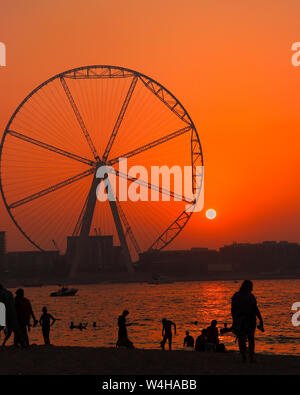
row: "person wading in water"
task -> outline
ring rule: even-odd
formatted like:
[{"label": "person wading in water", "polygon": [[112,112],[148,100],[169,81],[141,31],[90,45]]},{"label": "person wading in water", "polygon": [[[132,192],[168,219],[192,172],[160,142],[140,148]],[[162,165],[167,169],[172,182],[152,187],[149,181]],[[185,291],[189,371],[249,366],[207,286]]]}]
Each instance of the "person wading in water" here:
[{"label": "person wading in water", "polygon": [[162,320],[163,329],[162,327],[162,333],[163,339],[160,344],[160,345],[163,351],[164,350],[165,344],[168,339],[169,346],[169,350],[173,349],[172,348],[172,326],[174,326],[174,334],[176,334],[176,324],[173,322],[164,318]]},{"label": "person wading in water", "polygon": [[118,339],[116,344],[116,348],[117,347],[123,346],[129,348],[134,348],[133,344],[128,338],[127,330],[127,326],[131,326],[131,324],[126,324],[126,318],[129,313],[127,310],[124,310],[122,314],[122,315],[119,316],[118,321],[118,328],[119,326],[118,335]]}]

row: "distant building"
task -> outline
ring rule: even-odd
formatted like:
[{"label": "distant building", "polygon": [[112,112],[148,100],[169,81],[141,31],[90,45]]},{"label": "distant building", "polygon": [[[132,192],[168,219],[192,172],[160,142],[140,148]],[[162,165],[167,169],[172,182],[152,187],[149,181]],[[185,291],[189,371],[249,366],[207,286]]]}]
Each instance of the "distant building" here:
[{"label": "distant building", "polygon": [[[84,259],[80,262],[79,271],[85,272],[96,271],[112,267],[113,263],[113,236],[104,236],[96,235],[94,236],[89,236],[85,247],[84,255]],[[69,236],[67,239],[67,246],[66,255],[68,263],[71,264],[75,256],[78,252],[77,249],[82,247],[77,243],[81,243],[79,237]]]},{"label": "distant building", "polygon": [[221,247],[218,251],[205,248],[191,248],[190,250],[150,251],[140,254],[139,269],[141,270],[172,275],[183,275],[225,273],[235,272],[240,273],[266,274],[270,273],[277,274],[295,274],[300,273],[300,244],[283,241],[278,242],[274,241],[267,241],[260,243],[235,243]]},{"label": "distant building", "polygon": [[220,258],[223,263],[232,264],[233,266],[233,270],[238,272],[261,273],[295,273],[300,272],[300,245],[297,243],[291,243],[283,241],[279,242],[271,241],[264,241],[266,242],[252,244],[248,243],[236,243],[229,245],[220,248]]},{"label": "distant building", "polygon": [[219,263],[219,253],[215,250],[210,250],[207,248],[193,248],[189,250],[178,250],[156,251],[150,251],[140,254],[139,266],[140,270],[173,275],[171,274],[178,275],[208,273],[208,265],[212,263],[215,264]]},{"label": "distant building", "polygon": [[233,265],[229,263],[210,263],[212,264],[208,264],[208,272],[211,273],[223,273],[232,272],[233,270]]},{"label": "distant building", "polygon": [[[84,272],[114,271],[121,271],[125,269],[123,256],[122,255],[122,247],[113,245],[113,235],[94,235],[89,237],[85,247],[84,258],[80,264],[79,271]],[[75,256],[78,252],[77,249],[80,242],[78,237],[71,236],[67,238],[67,243],[66,258],[69,265],[71,264]],[[79,248],[83,248],[80,245]]]},{"label": "distant building", "polygon": [[9,252],[6,254],[5,267],[5,272],[10,276],[24,277],[29,277],[50,276],[59,271],[61,263],[61,258],[58,251],[18,251],[16,252]]},{"label": "distant building", "polygon": [[[150,250],[140,254],[140,260],[134,264],[137,270],[147,272],[182,277],[186,276],[198,278],[206,274],[216,274],[216,278],[220,278],[220,274],[236,273],[263,274],[300,274],[300,244],[286,241],[265,241],[261,243],[235,243],[221,247],[218,251],[202,247],[195,247],[188,250]],[[67,275],[79,247],[79,237],[67,237],[67,249],[65,255],[60,255],[58,251],[30,251],[6,252],[5,232],[0,232],[0,273],[4,272],[7,277],[19,278],[34,277],[54,277]],[[113,246],[113,236],[92,235],[88,237],[86,247],[78,271],[91,273],[113,271],[125,271],[124,259],[121,246]]]}]

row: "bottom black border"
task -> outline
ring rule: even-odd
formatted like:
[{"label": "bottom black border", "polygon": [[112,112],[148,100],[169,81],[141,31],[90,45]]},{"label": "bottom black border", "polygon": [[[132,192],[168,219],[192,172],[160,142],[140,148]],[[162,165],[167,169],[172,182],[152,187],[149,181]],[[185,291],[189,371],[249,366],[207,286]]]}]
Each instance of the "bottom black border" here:
[{"label": "bottom black border", "polygon": [[59,375],[55,376],[49,375],[19,375],[15,376],[11,375],[4,375],[0,377],[0,383],[1,387],[5,392],[20,391],[32,394],[42,394],[49,391],[56,393],[76,394],[123,393],[137,393],[142,392],[146,393],[169,392],[178,391],[182,393],[194,393],[215,391],[224,393],[233,392],[258,391],[263,383],[269,386],[276,385],[287,384],[287,378],[289,387],[299,381],[299,376],[288,376],[284,375],[280,376],[228,375],[224,376],[218,375],[201,376],[189,375],[163,375],[159,376],[149,375],[141,375],[137,376],[129,375],[114,375]]}]

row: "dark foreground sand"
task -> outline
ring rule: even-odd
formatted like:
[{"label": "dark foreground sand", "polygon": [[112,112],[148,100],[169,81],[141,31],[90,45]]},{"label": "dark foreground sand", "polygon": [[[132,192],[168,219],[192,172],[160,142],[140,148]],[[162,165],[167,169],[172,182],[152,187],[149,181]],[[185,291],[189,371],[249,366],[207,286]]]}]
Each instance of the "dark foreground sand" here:
[{"label": "dark foreground sand", "polygon": [[28,349],[15,349],[14,347],[0,348],[0,374],[63,374],[67,375],[90,374],[136,375],[143,374],[148,375],[177,374],[266,374],[270,375],[289,374],[300,374],[300,357],[290,356],[257,355],[256,363],[241,364],[239,354],[231,352],[225,353],[200,353],[192,351],[174,351],[148,350],[135,350],[100,348],[72,347],[38,346],[32,346]]}]

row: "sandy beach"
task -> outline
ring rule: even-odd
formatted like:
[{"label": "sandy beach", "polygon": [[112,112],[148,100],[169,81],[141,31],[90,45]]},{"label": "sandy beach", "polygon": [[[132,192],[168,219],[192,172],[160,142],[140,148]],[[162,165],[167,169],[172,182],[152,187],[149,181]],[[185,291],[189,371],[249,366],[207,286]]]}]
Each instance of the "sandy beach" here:
[{"label": "sandy beach", "polygon": [[286,374],[295,375],[300,373],[300,357],[296,356],[266,355],[257,355],[256,363],[241,363],[239,354],[234,352],[220,353],[202,353],[191,351],[174,351],[117,349],[105,348],[71,347],[39,346],[32,346],[28,349],[17,349],[10,347],[0,349],[0,375],[78,375],[83,374],[100,375],[104,374],[111,375],[175,375],[179,374],[208,375],[243,375],[247,374],[272,375],[281,375]]}]

